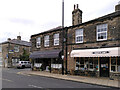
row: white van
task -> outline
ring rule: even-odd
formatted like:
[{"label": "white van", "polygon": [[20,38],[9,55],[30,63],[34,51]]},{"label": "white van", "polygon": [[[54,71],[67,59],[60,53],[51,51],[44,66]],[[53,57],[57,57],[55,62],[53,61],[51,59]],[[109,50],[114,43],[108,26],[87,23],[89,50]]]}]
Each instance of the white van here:
[{"label": "white van", "polygon": [[31,65],[30,61],[18,61],[18,63],[16,65],[17,68],[30,68],[31,66]]}]

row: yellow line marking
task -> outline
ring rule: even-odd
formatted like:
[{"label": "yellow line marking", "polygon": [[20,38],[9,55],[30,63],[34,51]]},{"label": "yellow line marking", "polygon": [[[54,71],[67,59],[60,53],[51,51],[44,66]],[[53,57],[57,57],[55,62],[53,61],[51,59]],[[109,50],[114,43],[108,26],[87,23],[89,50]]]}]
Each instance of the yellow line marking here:
[{"label": "yellow line marking", "polygon": [[16,73],[20,75],[30,76],[32,75],[25,74],[20,72]]},{"label": "yellow line marking", "polygon": [[12,80],[0,78],[0,79],[5,81],[14,82]]}]

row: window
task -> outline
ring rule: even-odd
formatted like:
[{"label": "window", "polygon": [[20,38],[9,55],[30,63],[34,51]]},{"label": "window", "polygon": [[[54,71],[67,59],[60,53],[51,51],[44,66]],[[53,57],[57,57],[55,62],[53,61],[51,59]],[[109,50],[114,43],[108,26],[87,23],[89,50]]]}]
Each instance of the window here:
[{"label": "window", "polygon": [[76,29],[75,36],[75,42],[78,43],[83,43],[83,29],[78,29],[77,31]]},{"label": "window", "polygon": [[39,48],[40,48],[41,44],[41,38],[39,37],[37,38],[36,39],[36,47]]},{"label": "window", "polygon": [[103,24],[101,25],[97,25],[97,41],[107,40],[107,33],[108,25],[107,24]]},{"label": "window", "polygon": [[76,58],[76,70],[91,70],[89,71],[97,70],[98,72],[98,59],[96,58],[86,58],[82,57],[80,58]]},{"label": "window", "polygon": [[111,71],[114,72],[120,72],[120,58],[118,57],[112,57],[111,60]]},{"label": "window", "polygon": [[49,46],[49,35],[48,35],[44,37],[44,46],[47,47]]},{"label": "window", "polygon": [[59,45],[59,32],[58,34],[54,34],[54,46]]},{"label": "window", "polygon": [[19,52],[19,46],[15,46],[14,49],[15,52]]}]

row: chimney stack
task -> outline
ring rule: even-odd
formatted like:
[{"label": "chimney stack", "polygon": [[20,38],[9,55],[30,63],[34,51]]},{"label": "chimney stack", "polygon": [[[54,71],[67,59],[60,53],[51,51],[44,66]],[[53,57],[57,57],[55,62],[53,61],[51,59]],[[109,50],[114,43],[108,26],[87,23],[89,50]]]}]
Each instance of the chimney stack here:
[{"label": "chimney stack", "polygon": [[10,38],[6,39],[9,41],[12,39]]},{"label": "chimney stack", "polygon": [[17,40],[21,40],[21,36],[17,36]]},{"label": "chimney stack", "polygon": [[77,4],[75,5],[74,3],[74,9],[72,13],[72,23],[73,27],[75,25],[81,24],[82,22],[82,12],[79,8],[79,5]]},{"label": "chimney stack", "polygon": [[119,0],[118,5],[115,6],[115,11],[120,11],[120,2]]}]

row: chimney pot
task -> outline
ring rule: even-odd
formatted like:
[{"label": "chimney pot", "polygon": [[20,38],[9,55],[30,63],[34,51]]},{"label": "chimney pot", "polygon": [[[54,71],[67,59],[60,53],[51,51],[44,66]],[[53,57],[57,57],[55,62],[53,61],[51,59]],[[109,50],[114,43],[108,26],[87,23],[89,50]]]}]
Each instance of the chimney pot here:
[{"label": "chimney pot", "polygon": [[17,40],[21,40],[21,36],[17,36]]},{"label": "chimney pot", "polygon": [[76,7],[74,3],[74,9],[75,11],[75,7]]},{"label": "chimney pot", "polygon": [[78,10],[79,6],[77,3],[77,8]]}]

